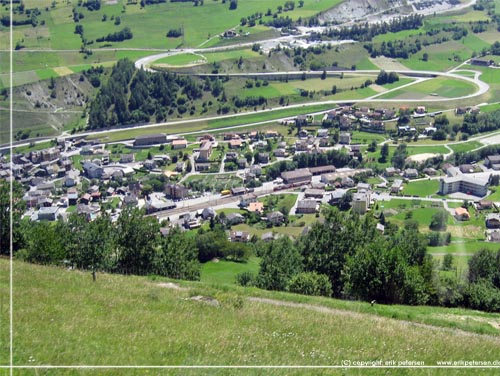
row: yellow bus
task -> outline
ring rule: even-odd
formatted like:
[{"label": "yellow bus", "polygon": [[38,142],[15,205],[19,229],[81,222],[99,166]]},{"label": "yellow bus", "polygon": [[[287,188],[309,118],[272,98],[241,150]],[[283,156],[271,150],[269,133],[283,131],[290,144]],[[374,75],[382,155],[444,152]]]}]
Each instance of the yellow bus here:
[{"label": "yellow bus", "polygon": [[231,191],[230,190],[222,190],[221,193],[222,197],[223,196],[231,194]]}]

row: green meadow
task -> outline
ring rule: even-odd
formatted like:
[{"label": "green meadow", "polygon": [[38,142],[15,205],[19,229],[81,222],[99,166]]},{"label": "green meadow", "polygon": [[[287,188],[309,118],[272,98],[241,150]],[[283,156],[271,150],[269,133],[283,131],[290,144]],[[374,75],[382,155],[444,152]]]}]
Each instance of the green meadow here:
[{"label": "green meadow", "polygon": [[477,90],[475,85],[469,82],[456,79],[452,79],[444,77],[439,77],[427,80],[392,92],[382,96],[385,99],[400,98],[406,95],[415,94],[425,97],[434,94],[443,97],[453,98],[463,96],[474,93]]},{"label": "green meadow", "polygon": [[[404,360],[422,361],[427,365],[436,365],[437,361],[466,359],[497,360],[500,339],[497,325],[500,315],[469,310],[428,307],[389,306],[273,292],[212,283],[171,281],[161,278],[97,274],[97,281],[93,283],[90,273],[14,262],[13,276],[14,354],[15,365],[191,365],[325,365],[342,365],[341,361],[362,353],[363,359]],[[5,298],[0,315],[0,335],[5,345],[9,339],[8,302]],[[4,298],[9,294],[9,263],[1,259],[0,290]],[[195,295],[218,300],[218,307],[190,299]],[[0,358],[3,365],[8,362],[8,345],[0,347]],[[292,370],[267,369],[264,374],[293,374]],[[50,374],[76,374],[75,370],[55,370]],[[123,374],[123,370],[108,369],[105,374]],[[411,373],[428,374],[426,370],[416,370]],[[143,374],[145,370],[134,372],[129,369],[129,374]],[[494,370],[484,370],[483,374],[494,374]],[[262,374],[262,370],[256,370],[248,374]],[[445,369],[432,374],[447,374]],[[215,369],[210,374],[222,374]],[[206,368],[197,374],[206,374]],[[303,374],[303,369],[294,374]]]},{"label": "green meadow", "polygon": [[437,193],[439,189],[439,180],[422,180],[418,181],[410,182],[405,185],[403,192],[406,195],[416,196],[423,197],[429,196]]}]

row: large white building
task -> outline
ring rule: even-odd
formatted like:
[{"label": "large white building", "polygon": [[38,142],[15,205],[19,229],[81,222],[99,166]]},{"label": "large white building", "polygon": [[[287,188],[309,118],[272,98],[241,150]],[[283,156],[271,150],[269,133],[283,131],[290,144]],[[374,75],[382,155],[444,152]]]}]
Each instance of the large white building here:
[{"label": "large white building", "polygon": [[483,197],[487,195],[487,191],[488,181],[484,179],[478,178],[473,178],[469,176],[460,174],[451,177],[447,177],[440,179],[440,185],[439,194],[446,195],[454,193],[459,192],[480,197]]}]

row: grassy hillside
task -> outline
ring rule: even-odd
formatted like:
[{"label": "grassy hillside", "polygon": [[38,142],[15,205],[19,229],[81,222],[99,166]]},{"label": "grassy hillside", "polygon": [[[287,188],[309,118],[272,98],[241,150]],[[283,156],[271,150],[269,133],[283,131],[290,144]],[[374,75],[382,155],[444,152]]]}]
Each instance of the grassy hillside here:
[{"label": "grassy hillside", "polygon": [[[427,365],[435,365],[438,360],[497,360],[500,343],[500,315],[466,310],[423,307],[385,306],[310,297],[217,285],[183,282],[176,288],[158,279],[143,277],[98,274],[97,283],[92,282],[91,274],[14,262],[14,364],[42,364],[65,365],[83,364],[170,365],[340,365],[342,360],[408,360],[423,361]],[[0,362],[4,364],[8,362],[8,261],[0,260],[0,296],[2,296]],[[215,306],[189,298],[198,295],[215,298],[220,306]],[[266,370],[264,374],[291,374],[290,370]],[[221,370],[213,370],[212,374],[228,373]],[[56,373],[75,374],[69,370]],[[105,374],[123,373],[116,370]],[[197,374],[206,374],[207,370],[201,370]],[[422,370],[422,374],[428,374],[429,370]]]}]

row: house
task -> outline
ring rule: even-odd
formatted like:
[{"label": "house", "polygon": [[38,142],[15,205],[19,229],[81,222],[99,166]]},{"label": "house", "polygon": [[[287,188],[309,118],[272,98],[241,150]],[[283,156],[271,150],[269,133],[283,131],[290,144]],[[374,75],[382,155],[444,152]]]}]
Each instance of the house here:
[{"label": "house", "polygon": [[287,153],[285,149],[279,148],[277,149],[275,149],[274,154],[277,157],[286,157],[287,155]]},{"label": "house", "polygon": [[226,222],[227,224],[232,225],[243,223],[245,220],[244,216],[239,213],[230,213],[226,215]]},{"label": "house", "polygon": [[500,242],[500,231],[491,231],[488,236],[488,240],[491,242]]},{"label": "house", "polygon": [[120,157],[119,163],[131,163],[135,162],[135,156],[133,153],[130,153],[126,154],[122,154]]},{"label": "house", "polygon": [[371,189],[371,185],[368,183],[359,182],[356,187],[358,191],[369,191]]},{"label": "house", "polygon": [[355,186],[355,183],[353,179],[349,177],[343,177],[341,181],[341,186],[345,188],[351,188]]},{"label": "house", "polygon": [[317,133],[317,137],[320,138],[325,138],[329,136],[329,132],[328,129],[318,129]]},{"label": "house", "polygon": [[247,207],[250,203],[258,201],[257,200],[257,195],[253,194],[252,192],[241,197],[240,201],[241,202],[237,205],[242,208]]},{"label": "house", "polygon": [[91,195],[89,193],[85,193],[81,196],[80,201],[80,203],[83,204],[88,204],[91,200]]},{"label": "house", "polygon": [[494,170],[500,170],[500,155],[490,155],[485,158],[484,166],[485,164],[485,166]]},{"label": "house", "polygon": [[231,195],[235,196],[239,196],[244,195],[247,191],[248,190],[244,187],[234,187],[230,189],[231,193]]},{"label": "house", "polygon": [[212,152],[212,143],[209,141],[205,141],[201,146],[197,160],[198,161],[203,162],[207,162],[210,160],[210,156]]},{"label": "house", "polygon": [[55,221],[59,216],[59,207],[55,206],[54,207],[50,206],[51,207],[41,207],[38,212],[38,220],[42,220]]},{"label": "house", "polygon": [[415,110],[415,113],[418,114],[425,114],[426,112],[426,107],[424,106],[417,106]]},{"label": "house", "polygon": [[308,151],[309,149],[309,145],[306,140],[297,140],[295,143],[295,150],[298,151]]},{"label": "house", "polygon": [[385,168],[384,174],[386,177],[390,177],[394,176],[397,171],[394,167],[389,167]]},{"label": "house", "polygon": [[266,130],[265,137],[267,138],[271,138],[280,136],[279,135],[279,133],[277,131],[269,130],[267,132]]},{"label": "house", "polygon": [[328,201],[330,205],[338,205],[345,194],[346,192],[346,190],[337,189],[331,193],[329,201]]},{"label": "house", "polygon": [[322,174],[320,180],[321,183],[328,184],[332,184],[338,179],[338,175],[336,174],[330,173],[328,174]]},{"label": "house", "polygon": [[67,192],[68,201],[68,205],[76,205],[78,200],[78,193],[76,189],[77,188],[69,188]]},{"label": "house", "polygon": [[133,195],[128,195],[122,198],[122,205],[124,206],[133,207],[138,205],[138,201],[137,196]]},{"label": "house", "polygon": [[470,59],[470,65],[482,66],[487,67],[495,63],[494,62],[494,61],[490,59],[483,59],[478,58],[474,58]]},{"label": "house", "polygon": [[211,164],[209,163],[196,163],[195,166],[195,171],[201,172],[202,171],[208,171],[210,168]]},{"label": "house", "polygon": [[231,242],[246,242],[250,241],[250,235],[248,232],[242,231],[231,231],[230,234],[230,238]]},{"label": "house", "polygon": [[496,229],[500,228],[500,214],[496,213],[490,213],[486,215],[486,227],[492,229]]},{"label": "house", "polygon": [[456,208],[455,211],[454,215],[456,219],[461,221],[465,221],[470,219],[470,215],[467,209],[462,207],[458,207],[460,208]]},{"label": "house", "polygon": [[146,201],[146,213],[149,214],[157,212],[171,209],[176,207],[175,203],[171,201],[150,200],[152,201]]},{"label": "house", "polygon": [[175,170],[178,172],[182,172],[184,171],[185,163],[182,161],[178,162],[176,164]]},{"label": "house", "polygon": [[269,154],[267,153],[258,153],[258,158],[257,156],[258,162],[259,163],[260,163],[264,164],[269,163]]},{"label": "house", "polygon": [[204,220],[206,220],[212,218],[212,219],[215,218],[216,214],[215,210],[212,208],[204,208],[202,211],[201,215]]},{"label": "house", "polygon": [[339,143],[342,144],[349,145],[351,142],[351,134],[346,132],[341,132],[339,136]]},{"label": "house", "polygon": [[312,214],[316,213],[319,209],[319,205],[317,201],[316,200],[308,199],[304,199],[306,200],[301,200],[297,202],[296,213],[299,214]]},{"label": "house", "polygon": [[236,152],[227,152],[225,156],[225,161],[236,161],[238,157],[238,153]]},{"label": "house", "polygon": [[89,162],[84,162],[83,165],[83,169],[86,176],[91,179],[99,179],[103,176],[104,172],[103,168],[93,163]]},{"label": "house", "polygon": [[463,164],[459,166],[459,170],[463,173],[473,173],[474,171],[474,166],[471,164]]},{"label": "house", "polygon": [[228,142],[230,150],[231,149],[236,149],[241,148],[242,144],[242,143],[241,139],[233,139]]},{"label": "house", "polygon": [[172,141],[172,149],[177,150],[175,149],[180,149],[188,147],[187,146],[187,140],[183,139],[177,139]]},{"label": "house", "polygon": [[482,200],[477,203],[476,208],[479,210],[488,210],[493,208],[493,202],[488,200]]},{"label": "house", "polygon": [[304,192],[304,194],[305,198],[309,198],[322,199],[325,192],[323,189],[316,189],[310,188],[312,189],[306,189]]},{"label": "house", "polygon": [[417,178],[418,176],[418,170],[417,170],[413,168],[407,168],[404,172],[404,177],[410,179]]},{"label": "house", "polygon": [[[239,169],[243,169],[247,167],[247,162],[246,158],[238,158],[236,162],[236,165],[237,163]],[[260,166],[259,167],[260,169]]]},{"label": "house", "polygon": [[167,142],[167,139],[165,134],[160,133],[158,134],[141,135],[136,137],[134,142],[134,146],[144,146],[149,145],[162,144]]},{"label": "house", "polygon": [[184,217],[184,227],[188,229],[192,229],[201,227],[201,223],[199,219],[195,215],[191,215],[189,214]]},{"label": "house", "polygon": [[250,212],[255,212],[261,214],[263,213],[264,209],[264,204],[261,202],[255,201],[257,202],[250,202],[247,207],[247,210]]},{"label": "house", "polygon": [[391,187],[391,193],[397,194],[398,193],[403,189],[403,181],[400,179],[395,179]]},{"label": "house", "polygon": [[154,160],[150,159],[146,159],[143,163],[143,167],[147,170],[152,170],[156,168],[156,162]]},{"label": "house", "polygon": [[364,214],[368,210],[370,201],[370,197],[368,193],[364,192],[362,193],[357,193],[353,194],[353,198],[351,203],[352,207],[352,212],[355,213],[360,214]]},{"label": "house", "polygon": [[344,116],[340,118],[340,124],[339,126],[341,131],[349,130],[351,128],[352,124],[352,120],[347,117]]},{"label": "house", "polygon": [[431,167],[427,167],[429,168],[425,168],[421,171],[425,174],[429,176],[433,176],[437,175],[437,170]]},{"label": "house", "polygon": [[281,174],[281,178],[282,178],[285,184],[292,184],[300,182],[306,183],[310,183],[312,179],[312,173],[306,168],[302,168],[304,169],[298,169],[291,171],[282,172]]},{"label": "house", "polygon": [[333,173],[336,171],[336,167],[332,165],[325,165],[327,166],[323,166],[313,167],[309,168],[309,170],[313,176],[325,174],[329,173]]},{"label": "house", "polygon": [[383,234],[385,230],[385,226],[380,223],[377,223],[376,228],[376,230]]},{"label": "house", "polygon": [[274,211],[267,214],[267,221],[274,225],[278,225],[284,222],[284,214],[278,211]]},{"label": "house", "polygon": [[189,196],[189,189],[184,186],[185,185],[179,184],[168,184],[165,189],[165,193],[166,197],[175,200],[183,199]]},{"label": "house", "polygon": [[351,152],[350,154],[354,157],[358,157],[361,156],[361,146],[359,145],[352,145],[350,146]]},{"label": "house", "polygon": [[305,115],[298,115],[296,118],[295,122],[296,128],[300,130],[302,126],[307,126],[307,116]]}]

